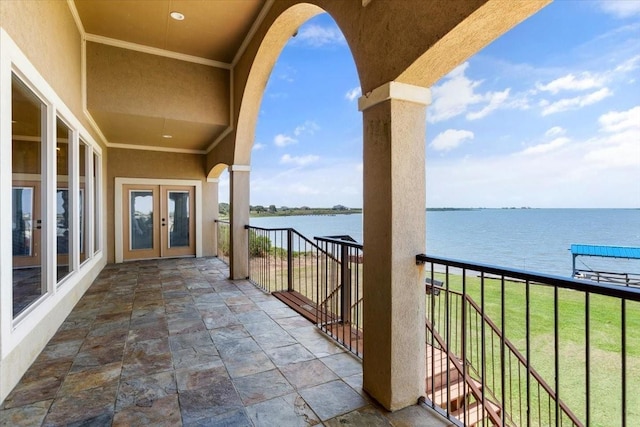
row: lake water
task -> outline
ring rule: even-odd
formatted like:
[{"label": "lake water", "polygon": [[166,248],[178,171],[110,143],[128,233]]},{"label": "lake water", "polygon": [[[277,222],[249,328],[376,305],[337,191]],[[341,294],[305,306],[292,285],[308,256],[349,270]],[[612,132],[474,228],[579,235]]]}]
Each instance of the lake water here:
[{"label": "lake water", "polygon": [[[426,213],[427,229],[426,236],[427,254],[563,276],[571,276],[572,261],[570,244],[590,244],[640,247],[640,209],[484,209],[465,211],[432,211]],[[270,228],[291,227],[308,237],[348,234],[362,243],[362,214],[328,216],[298,216],[251,218],[250,223],[255,226]],[[577,257],[577,268],[588,270],[640,273],[640,260],[604,259],[589,257]]]}]

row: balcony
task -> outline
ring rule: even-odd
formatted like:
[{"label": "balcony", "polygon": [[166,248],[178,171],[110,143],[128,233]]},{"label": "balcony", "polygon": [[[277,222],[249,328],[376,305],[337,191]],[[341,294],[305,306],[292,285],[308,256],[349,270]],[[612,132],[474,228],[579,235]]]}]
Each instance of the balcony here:
[{"label": "balcony", "polygon": [[266,425],[411,425],[444,426],[450,424],[428,409],[416,405],[391,414],[373,403],[362,390],[362,367],[360,361],[284,304],[247,281],[228,281],[228,267],[217,258],[190,258],[107,265],[38,358],[4,402],[0,414],[0,425],[21,426],[48,425],[142,425],[165,426]]},{"label": "balcony", "polygon": [[[488,425],[514,426],[551,425],[577,426],[636,425],[640,419],[638,395],[631,392],[640,386],[638,371],[638,332],[640,324],[640,289],[630,285],[596,283],[454,260],[418,255],[415,262],[425,265],[426,335],[426,373],[424,394],[420,400],[454,424],[467,426]],[[373,334],[364,332],[362,320],[364,308],[363,264],[364,258],[363,246],[345,236],[315,237],[315,243],[291,229],[268,229],[247,226],[249,235],[250,280],[317,324],[320,329],[358,357],[366,357],[364,342]]]}]

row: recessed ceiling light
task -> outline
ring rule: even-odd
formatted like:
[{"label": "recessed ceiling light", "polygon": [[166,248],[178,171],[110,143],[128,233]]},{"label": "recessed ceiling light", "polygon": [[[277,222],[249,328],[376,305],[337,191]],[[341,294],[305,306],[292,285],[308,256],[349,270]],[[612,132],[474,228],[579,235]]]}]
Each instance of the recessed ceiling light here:
[{"label": "recessed ceiling light", "polygon": [[172,135],[167,134],[163,134],[162,137],[167,139],[171,139],[172,137]]},{"label": "recessed ceiling light", "polygon": [[181,21],[185,19],[185,17],[182,13],[175,11],[174,11],[170,13],[170,17],[174,19],[174,20]]}]

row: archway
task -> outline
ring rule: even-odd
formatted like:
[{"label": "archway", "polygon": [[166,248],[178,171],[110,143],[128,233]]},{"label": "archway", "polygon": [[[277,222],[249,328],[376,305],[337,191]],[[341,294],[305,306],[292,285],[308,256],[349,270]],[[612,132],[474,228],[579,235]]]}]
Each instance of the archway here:
[{"label": "archway", "polygon": [[274,66],[282,50],[287,42],[297,31],[300,26],[309,19],[323,12],[321,8],[314,5],[304,3],[292,6],[281,14],[273,23],[262,40],[250,68],[241,98],[236,129],[236,136],[234,154],[234,164],[249,165],[255,136],[255,128],[265,88]]}]

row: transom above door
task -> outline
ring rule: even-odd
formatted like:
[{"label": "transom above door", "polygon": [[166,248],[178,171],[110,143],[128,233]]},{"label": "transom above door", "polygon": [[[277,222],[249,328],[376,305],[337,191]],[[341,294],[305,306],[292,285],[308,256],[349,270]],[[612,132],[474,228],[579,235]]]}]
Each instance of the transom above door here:
[{"label": "transom above door", "polygon": [[162,180],[163,184],[156,180],[116,178],[115,205],[116,262],[165,257],[201,256],[201,236],[200,205],[201,187],[199,181]]}]

